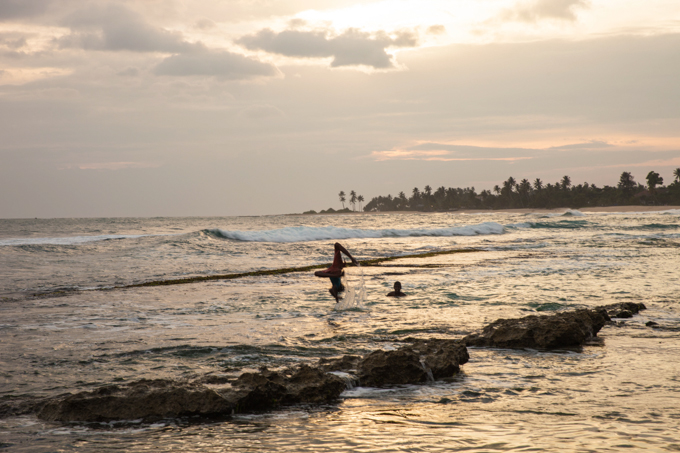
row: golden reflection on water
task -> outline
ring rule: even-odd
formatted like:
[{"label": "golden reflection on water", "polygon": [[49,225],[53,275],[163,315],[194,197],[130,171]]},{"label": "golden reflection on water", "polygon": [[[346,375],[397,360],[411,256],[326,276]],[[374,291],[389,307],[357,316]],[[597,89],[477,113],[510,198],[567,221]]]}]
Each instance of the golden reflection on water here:
[{"label": "golden reflection on water", "polygon": [[[677,237],[666,238],[666,248],[637,242],[630,234],[658,234],[617,229],[614,221],[605,219],[606,227],[618,231],[614,239],[602,236],[610,230],[517,231],[489,238],[455,238],[456,246],[488,247],[482,252],[398,260],[379,268],[364,268],[369,294],[364,311],[333,312],[326,282],[305,274],[170,287],[75,293],[64,297],[37,298],[0,306],[9,334],[3,337],[2,378],[14,393],[41,396],[143,378],[193,379],[208,373],[233,375],[262,366],[283,367],[348,353],[357,354],[398,345],[398,340],[409,336],[458,338],[497,319],[624,301],[644,301],[649,309],[618,326],[608,325],[600,332],[604,346],[587,346],[582,350],[553,352],[470,349],[470,360],[457,378],[423,385],[386,389],[356,388],[346,391],[340,403],[326,407],[298,407],[222,420],[170,420],[151,425],[137,422],[111,426],[53,425],[28,417],[0,419],[0,431],[13,444],[12,451],[184,451],[188,452],[257,451],[357,451],[361,452],[404,451],[574,451],[680,451],[680,342],[677,304],[680,287]],[[405,244],[416,251],[435,245],[452,248],[450,238],[356,240],[349,249],[388,254]],[[409,296],[399,300],[385,297],[395,280],[400,280]],[[264,245],[255,252],[269,256],[269,248],[294,249],[294,245]],[[646,321],[659,321],[660,328],[646,327]],[[305,255],[315,246],[304,244]]]}]

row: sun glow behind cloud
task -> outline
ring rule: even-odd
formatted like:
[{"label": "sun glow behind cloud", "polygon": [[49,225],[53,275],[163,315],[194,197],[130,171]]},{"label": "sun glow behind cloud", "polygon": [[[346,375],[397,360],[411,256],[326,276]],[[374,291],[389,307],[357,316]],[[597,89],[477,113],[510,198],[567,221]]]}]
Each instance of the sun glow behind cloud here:
[{"label": "sun glow behind cloud", "polygon": [[654,0],[648,3],[631,0],[498,0],[481,1],[459,0],[448,1],[398,0],[386,0],[381,2],[354,5],[346,8],[331,10],[310,10],[299,13],[295,17],[313,24],[327,24],[338,29],[355,28],[370,30],[393,30],[401,28],[419,29],[425,32],[428,26],[439,25],[446,30],[445,34],[426,37],[421,44],[425,45],[459,43],[513,42],[540,39],[562,38],[577,39],[589,36],[635,30],[641,33],[659,33],[676,32],[680,30],[680,3],[663,0]]},{"label": "sun glow behind cloud", "polygon": [[[159,0],[152,2],[35,0],[52,6],[33,15],[0,15],[0,114],[11,120],[0,124],[0,150],[4,151],[0,192],[16,192],[15,187],[44,187],[50,177],[53,187],[76,187],[64,178],[79,178],[81,187],[90,187],[101,178],[139,178],[136,188],[178,179],[205,184],[207,194],[242,191],[257,195],[261,187],[275,187],[280,199],[266,195],[229,214],[293,212],[318,202],[310,199],[297,206],[283,194],[299,191],[302,183],[324,186],[329,165],[337,168],[361,160],[351,175],[366,195],[387,184],[423,185],[439,178],[443,184],[480,186],[511,171],[543,178],[561,177],[568,167],[574,179],[608,184],[623,168],[669,172],[676,163],[680,141],[678,132],[680,4],[677,0],[361,0],[271,0],[220,2],[209,0]],[[16,206],[12,215],[31,215],[21,204],[0,198],[0,206]],[[205,214],[223,202],[217,195],[205,195]],[[293,178],[281,168],[294,168],[305,178]],[[198,212],[192,203],[174,213]],[[324,198],[322,189],[309,197]],[[43,171],[23,172],[40,165]]]}]

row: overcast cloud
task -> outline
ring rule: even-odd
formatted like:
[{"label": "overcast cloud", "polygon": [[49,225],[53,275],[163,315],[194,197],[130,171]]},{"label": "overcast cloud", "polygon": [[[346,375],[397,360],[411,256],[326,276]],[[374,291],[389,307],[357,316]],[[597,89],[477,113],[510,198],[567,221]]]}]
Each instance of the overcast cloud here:
[{"label": "overcast cloud", "polygon": [[537,1],[526,3],[519,3],[513,7],[502,11],[499,17],[503,20],[510,20],[528,22],[536,22],[543,19],[553,19],[569,21],[573,21],[577,20],[576,11],[580,9],[587,9],[591,3],[587,0],[535,0]]},{"label": "overcast cloud", "polygon": [[415,47],[418,43],[415,33],[408,31],[397,31],[392,37],[383,31],[375,33],[362,32],[355,29],[349,29],[340,34],[334,35],[329,31],[323,30],[307,31],[287,30],[277,33],[269,29],[264,29],[255,34],[242,37],[236,41],[251,50],[262,50],[269,52],[291,57],[314,58],[322,58],[333,57],[332,67],[359,65],[364,65],[379,69],[389,68],[393,66],[392,56],[387,53],[387,48],[396,48]]},{"label": "overcast cloud", "polygon": [[189,43],[185,41],[181,33],[169,31],[149,25],[141,15],[122,6],[113,3],[102,6],[96,5],[86,7],[71,14],[62,21],[62,24],[72,29],[72,33],[59,39],[58,42],[61,47],[78,47],[88,50],[100,50],[117,51],[124,50],[140,52],[169,52],[173,53],[197,51],[205,47],[199,43]]},{"label": "overcast cloud", "polygon": [[42,14],[47,10],[47,7],[53,2],[50,0],[0,0],[0,21],[11,19],[25,18]]},{"label": "overcast cloud", "polygon": [[560,0],[476,2],[451,0],[444,10],[439,2],[332,0],[319,11],[316,1],[213,2],[209,1],[0,1],[0,217],[35,217],[276,214],[335,207],[339,190],[355,190],[366,198],[429,186],[491,188],[509,177],[557,181],[567,173],[574,183],[614,184],[622,171],[631,171],[639,181],[652,169],[671,182],[673,169],[680,167],[680,39],[680,6],[660,0],[632,1],[625,9],[613,0]]},{"label": "overcast cloud", "polygon": [[272,65],[264,63],[254,59],[226,51],[215,51],[211,52],[204,52],[186,55],[174,55],[167,58],[154,68],[154,73],[158,75],[175,76],[213,76],[228,79],[245,79],[260,76],[273,76],[277,74],[276,68]]}]

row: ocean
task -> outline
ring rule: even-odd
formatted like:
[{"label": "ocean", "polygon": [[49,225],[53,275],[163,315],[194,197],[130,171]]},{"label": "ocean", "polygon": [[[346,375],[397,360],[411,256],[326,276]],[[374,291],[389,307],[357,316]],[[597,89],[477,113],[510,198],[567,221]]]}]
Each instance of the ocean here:
[{"label": "ocean", "polygon": [[[379,389],[349,384],[336,405],[286,407],[269,412],[210,419],[178,418],[147,423],[141,420],[98,424],[45,422],[30,414],[0,417],[0,451],[33,452],[249,451],[332,452],[458,451],[475,452],[520,451],[602,452],[611,451],[680,451],[680,211],[591,213],[569,210],[558,213],[391,213],[368,215],[0,220],[0,406],[149,378],[192,380],[211,375],[232,377],[264,367],[277,369],[344,355],[398,348],[404,338],[461,338],[497,319],[550,313],[622,302],[643,302],[648,308],[635,316],[606,326],[598,333],[604,343],[576,349],[547,351],[469,348],[470,360],[455,379]],[[348,267],[345,278],[355,300],[349,307],[335,306],[328,279],[316,278],[311,271],[215,280],[166,286],[128,287],[143,282],[330,264],[335,241],[341,242],[358,261],[462,249],[469,252],[397,259],[374,266]],[[385,297],[398,279],[408,297],[398,299]]]}]

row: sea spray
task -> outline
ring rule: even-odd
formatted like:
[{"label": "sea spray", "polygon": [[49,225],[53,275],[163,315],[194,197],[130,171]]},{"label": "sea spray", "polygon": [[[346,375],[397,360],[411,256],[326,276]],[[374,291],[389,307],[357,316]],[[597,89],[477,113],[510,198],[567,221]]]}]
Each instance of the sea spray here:
[{"label": "sea spray", "polygon": [[363,270],[359,264],[357,264],[357,269],[358,267],[360,277],[358,281],[348,278],[348,273],[346,270],[342,278],[342,283],[345,288],[345,295],[340,301],[335,304],[334,310],[339,311],[353,309],[359,309],[364,308],[363,304],[366,298],[366,291],[365,280]]}]

